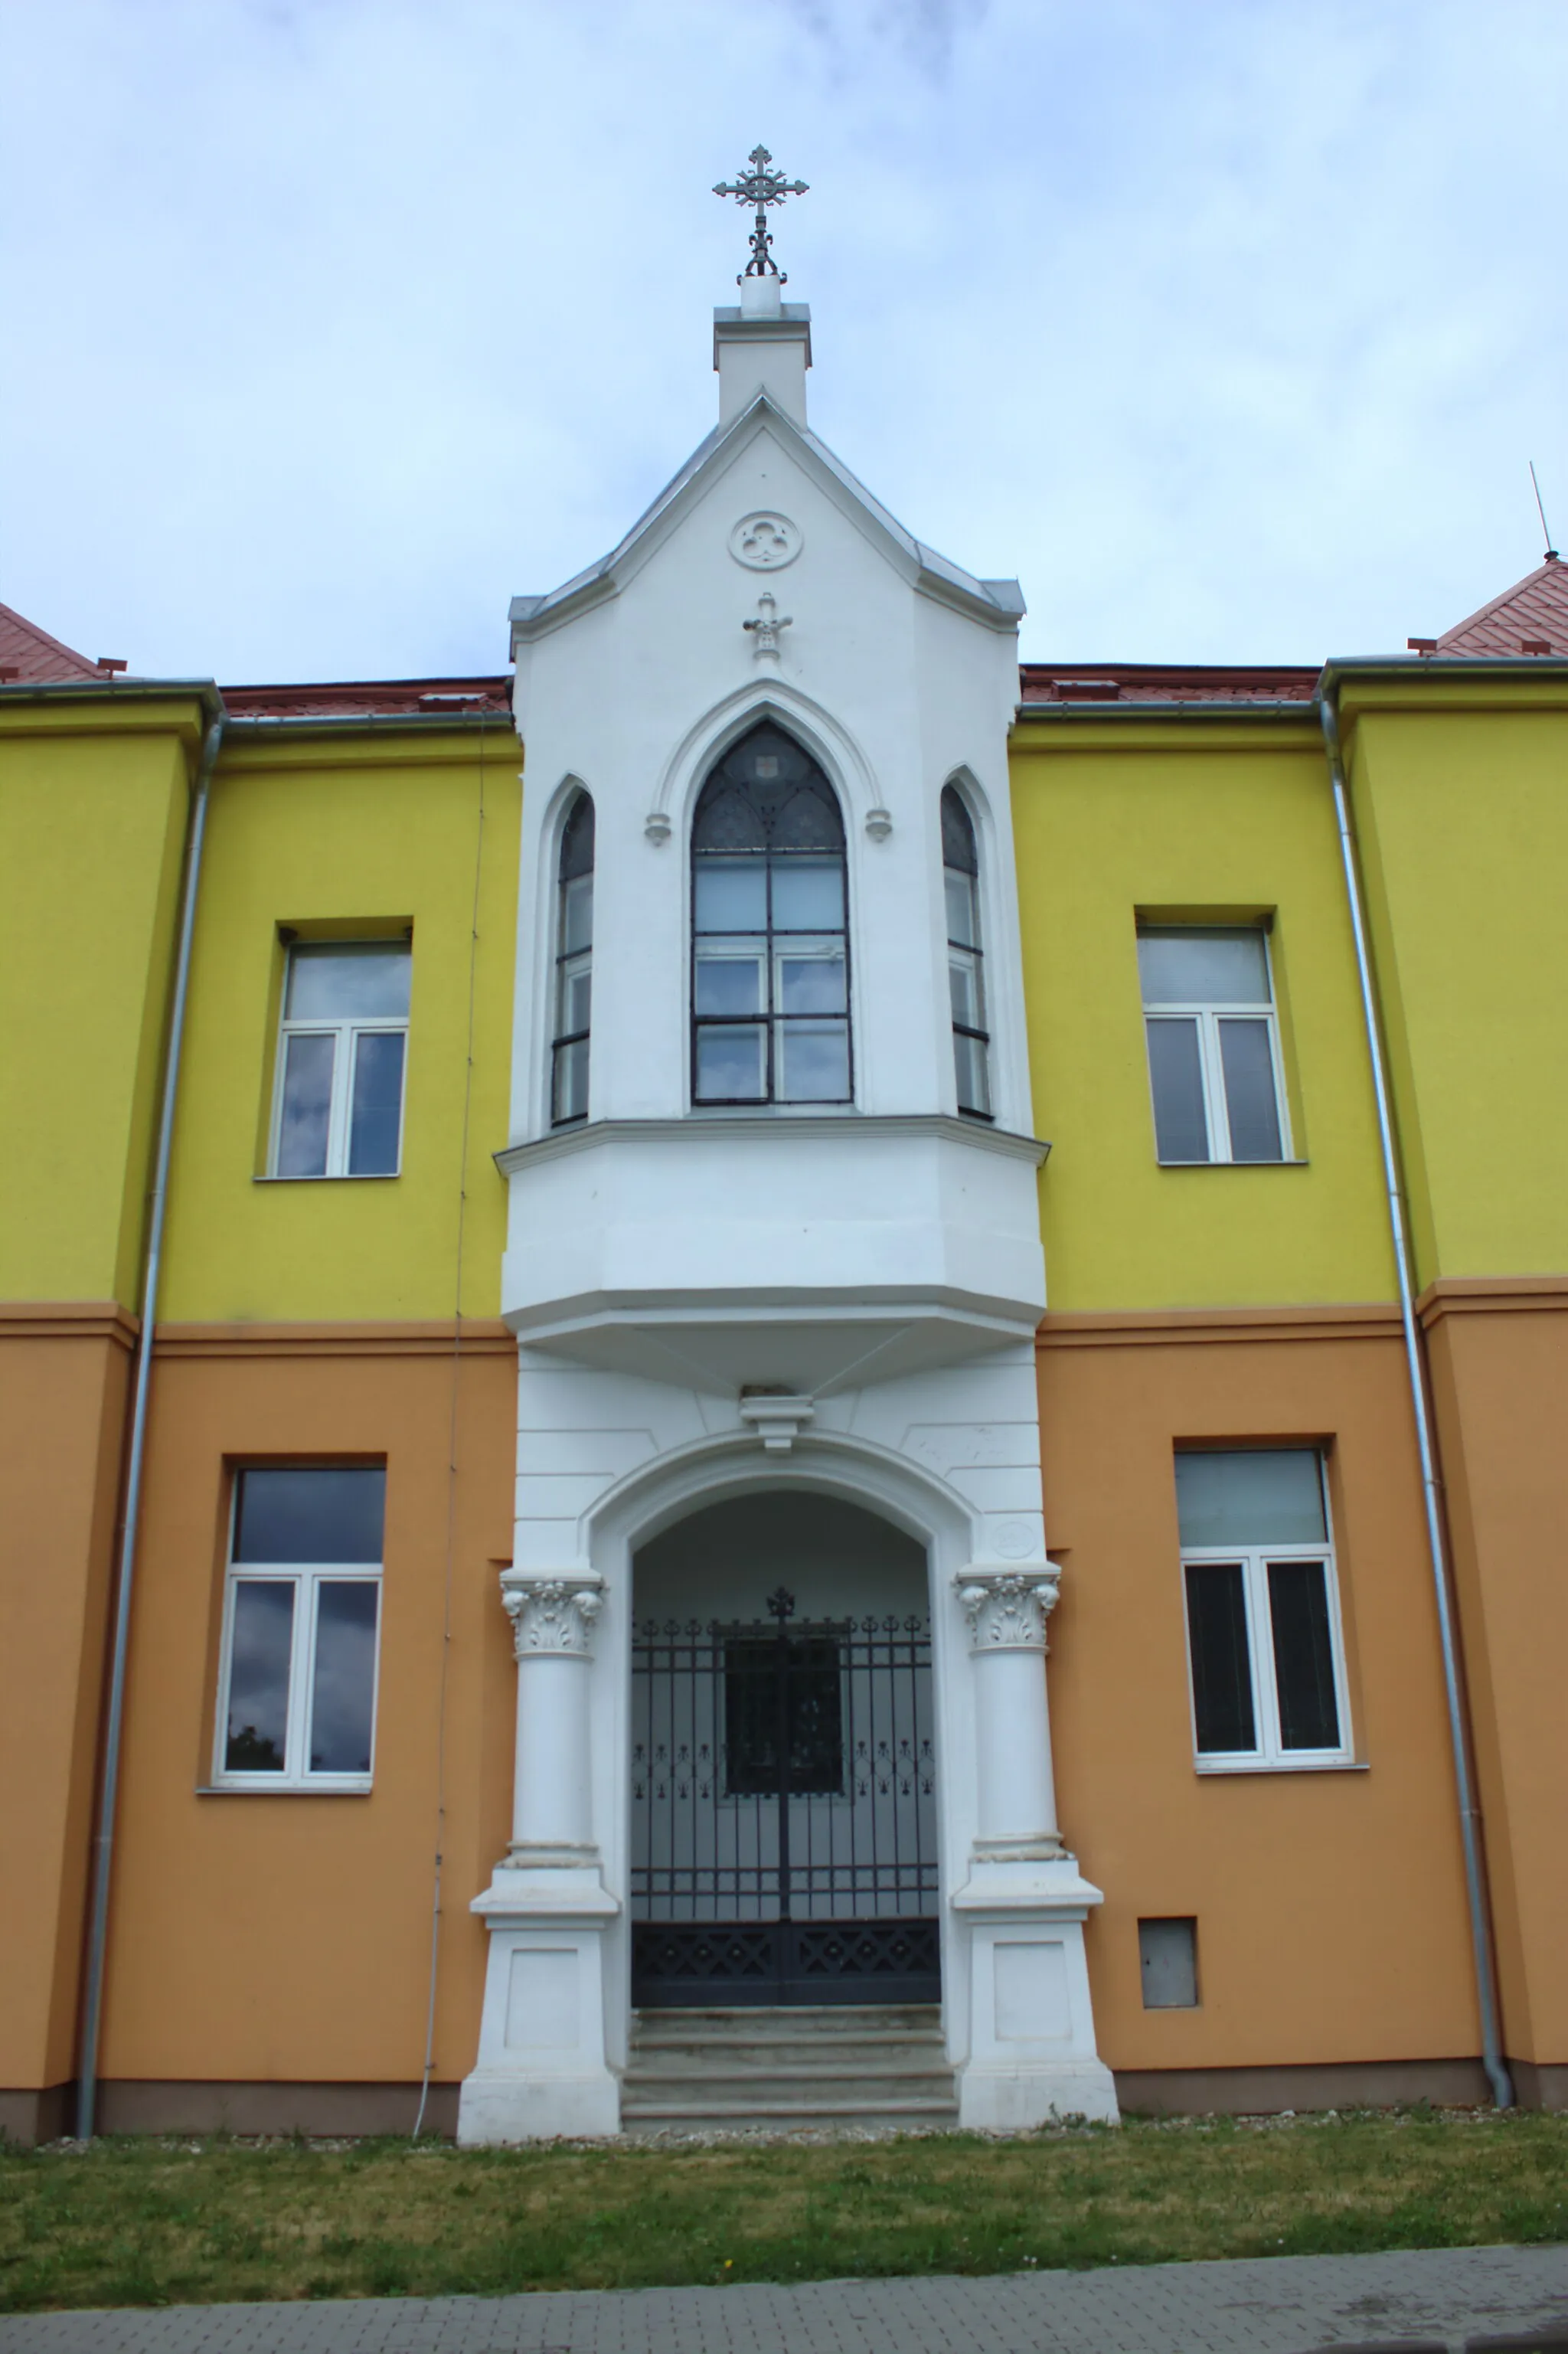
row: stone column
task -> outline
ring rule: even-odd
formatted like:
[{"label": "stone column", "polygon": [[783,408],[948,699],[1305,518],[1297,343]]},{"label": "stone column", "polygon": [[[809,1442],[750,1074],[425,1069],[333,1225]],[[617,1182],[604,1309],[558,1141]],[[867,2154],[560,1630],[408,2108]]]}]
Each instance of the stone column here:
[{"label": "stone column", "polygon": [[959,1598],[966,1614],[974,1664],[978,1741],[978,1829],[973,1850],[978,1860],[1033,1861],[1059,1858],[1065,1852],[1056,1826],[1044,1668],[1047,1619],[1059,1596],[1058,1573],[1051,1567],[1042,1572],[970,1569],[959,1583]]},{"label": "stone column", "polygon": [[518,1670],[513,1828],[506,1862],[512,1868],[596,1865],[599,1852],[593,1840],[588,1699],[593,1636],[603,1605],[601,1580],[591,1574],[546,1577],[503,1572],[501,1580],[503,1604],[511,1621]]},{"label": "stone column", "polygon": [[589,1711],[594,1636],[605,1605],[602,1582],[587,1570],[502,1574],[502,1600],[512,1624],[518,1680],[512,1838],[490,1885],[471,1905],[491,1932],[478,2060],[461,2089],[458,2139],[468,2145],[612,2134],[619,2128],[619,2084],[606,2060],[602,1945],[604,1929],[620,1909],[602,1883],[594,1827]]},{"label": "stone column", "polygon": [[953,1581],[969,1636],[977,1747],[975,1829],[969,1878],[951,1901],[968,1946],[969,2051],[958,2074],[962,2125],[989,2129],[1025,2128],[1073,2114],[1113,2120],[1118,2113],[1113,2078],[1096,2052],[1083,1925],[1102,1893],[1083,1878],[1056,1826],[1045,1677],[1046,1622],[1059,1594],[1058,1572],[1054,1568],[971,1563]]}]

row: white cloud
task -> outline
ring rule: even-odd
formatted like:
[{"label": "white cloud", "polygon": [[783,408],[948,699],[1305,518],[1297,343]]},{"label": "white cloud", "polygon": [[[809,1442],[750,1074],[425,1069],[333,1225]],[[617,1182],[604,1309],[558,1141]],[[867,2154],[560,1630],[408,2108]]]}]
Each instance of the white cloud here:
[{"label": "white cloud", "polygon": [[777,226],[790,292],[814,306],[813,422],[912,528],[979,572],[1019,572],[1031,602],[1026,652],[1257,660],[1385,648],[1450,621],[1527,568],[1538,552],[1525,460],[1568,515],[1561,266],[1568,16],[1553,0],[806,0],[744,9],[715,0],[27,0],[8,16],[3,136],[12,366],[1,401],[0,595],[88,652],[127,654],[138,669],[245,678],[457,672],[501,665],[507,596],[552,585],[607,548],[713,421],[706,315],[745,259],[745,216],[708,193],[759,138],[812,188]]}]

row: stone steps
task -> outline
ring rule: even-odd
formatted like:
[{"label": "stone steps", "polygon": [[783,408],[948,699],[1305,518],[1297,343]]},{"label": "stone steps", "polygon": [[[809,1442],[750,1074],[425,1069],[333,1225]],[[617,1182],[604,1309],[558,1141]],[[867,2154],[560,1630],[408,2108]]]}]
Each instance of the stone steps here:
[{"label": "stone steps", "polygon": [[831,2129],[952,2129],[958,2115],[952,2071],[944,2058],[939,2006],[907,2005],[652,2010],[636,2014],[621,2104],[623,2130],[632,2136],[747,2130],[778,2132]]}]

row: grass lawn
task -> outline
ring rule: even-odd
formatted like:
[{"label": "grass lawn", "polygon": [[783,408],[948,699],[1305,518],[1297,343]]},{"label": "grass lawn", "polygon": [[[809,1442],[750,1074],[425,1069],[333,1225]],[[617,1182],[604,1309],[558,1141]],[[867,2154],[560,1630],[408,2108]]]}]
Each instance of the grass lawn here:
[{"label": "grass lawn", "polygon": [[248,2299],[503,2292],[945,2273],[1568,2239],[1568,2116],[1413,2112],[1257,2121],[1130,2122],[1120,2129],[1065,2129],[1003,2142],[960,2135],[857,2143],[591,2147],[459,2152],[443,2144],[115,2140],[81,2150],[0,2151],[0,2311]]}]

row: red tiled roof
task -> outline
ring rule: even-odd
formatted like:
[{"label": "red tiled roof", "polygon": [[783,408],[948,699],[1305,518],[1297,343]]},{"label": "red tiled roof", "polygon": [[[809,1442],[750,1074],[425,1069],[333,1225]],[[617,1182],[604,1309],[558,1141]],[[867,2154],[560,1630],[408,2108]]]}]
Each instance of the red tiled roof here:
[{"label": "red tiled roof", "polygon": [[1560,656],[1568,654],[1568,566],[1551,557],[1531,574],[1438,637],[1434,650],[1438,656],[1517,656],[1545,652]]},{"label": "red tiled roof", "polygon": [[1023,705],[1087,703],[1212,703],[1274,705],[1310,702],[1316,690],[1319,669],[1274,666],[1203,666],[1118,663],[1030,663],[1021,665],[1021,699]]},{"label": "red tiled roof", "polygon": [[0,603],[0,678],[13,673],[18,683],[42,683],[79,679],[102,679],[108,674],[99,666],[57,640],[9,607]]},{"label": "red tiled roof", "polygon": [[221,689],[226,708],[234,718],[278,718],[466,716],[476,713],[506,715],[510,711],[510,674],[466,678],[227,686]]}]

